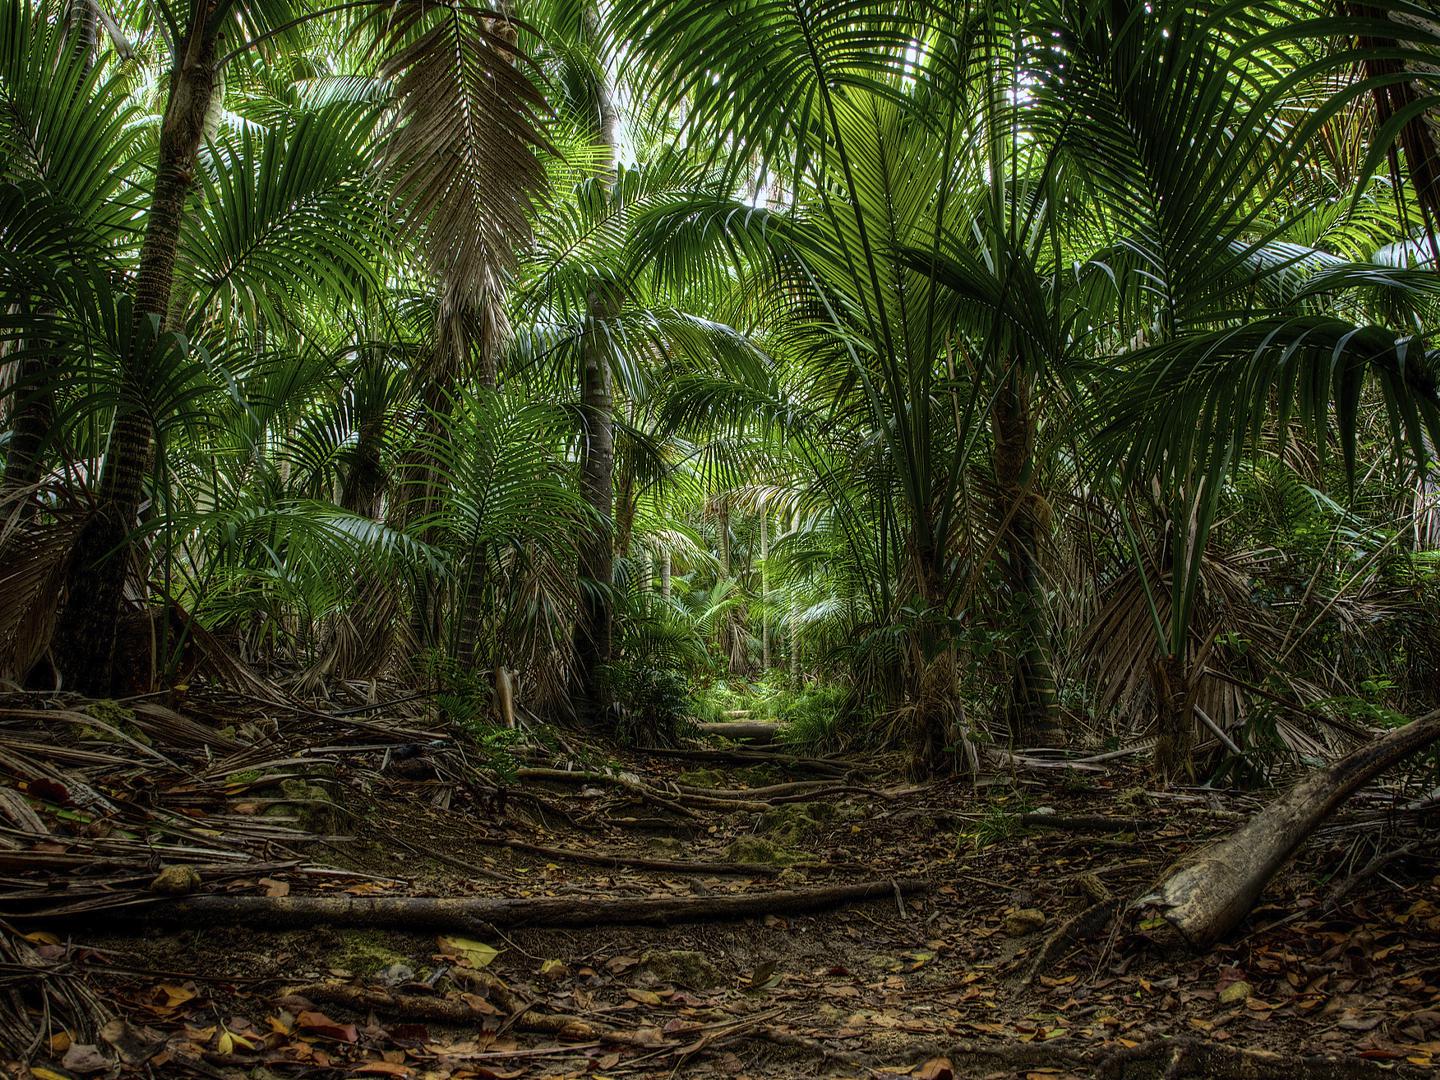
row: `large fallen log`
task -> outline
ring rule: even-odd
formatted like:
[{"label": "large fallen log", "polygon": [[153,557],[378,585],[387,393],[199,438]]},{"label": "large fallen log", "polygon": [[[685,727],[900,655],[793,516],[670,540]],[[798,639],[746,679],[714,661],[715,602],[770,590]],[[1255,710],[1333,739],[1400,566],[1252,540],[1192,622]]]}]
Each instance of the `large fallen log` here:
[{"label": "large fallen log", "polygon": [[127,920],[141,926],[168,923],[260,926],[273,929],[325,926],[474,932],[489,927],[589,927],[605,925],[644,925],[727,920],[758,916],[798,914],[833,909],[856,903],[926,893],[930,887],[924,879],[880,879],[852,885],[744,893],[732,895],[605,897],[479,898],[475,897],[269,896],[197,895],[171,901],[109,909],[104,914],[109,929]]},{"label": "large fallen log", "polygon": [[850,769],[846,762],[840,761],[806,757],[772,751],[739,747],[722,749],[687,747],[671,749],[651,748],[644,751],[647,755],[654,756],[745,765],[756,764],[769,764],[783,769],[802,770],[838,777],[844,777]]},{"label": "large fallen log", "polygon": [[772,722],[756,721],[730,721],[726,722],[704,723],[696,725],[699,731],[707,735],[714,735],[736,741],[743,741],[759,745],[773,745],[779,741],[780,725]]},{"label": "large fallen log", "polygon": [[1201,951],[1228,935],[1247,915],[1269,881],[1301,845],[1351,794],[1401,761],[1440,740],[1440,710],[1390,732],[1301,781],[1263,809],[1230,836],[1181,859],[1134,906],[1143,914],[1163,918],[1162,937]]}]

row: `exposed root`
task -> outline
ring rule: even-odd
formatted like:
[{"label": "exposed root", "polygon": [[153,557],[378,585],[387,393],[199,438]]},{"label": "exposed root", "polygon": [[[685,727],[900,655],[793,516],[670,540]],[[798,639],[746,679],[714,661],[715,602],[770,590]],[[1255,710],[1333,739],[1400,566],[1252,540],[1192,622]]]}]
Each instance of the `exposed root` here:
[{"label": "exposed root", "polygon": [[759,812],[769,808],[767,803],[702,795],[678,790],[672,793],[664,793],[630,776],[618,773],[540,768],[521,768],[516,772],[517,778],[556,783],[608,785],[618,787],[647,801],[685,817],[701,818],[695,807],[725,811],[748,810]]},{"label": "exposed root", "polygon": [[1151,1040],[1136,1046],[1115,1050],[1095,1063],[1097,1076],[1113,1080],[1204,1078],[1211,1080],[1368,1080],[1372,1078],[1423,1075],[1422,1070],[1348,1057],[1298,1056],[1239,1048],[1187,1037]]},{"label": "exposed root", "polygon": [[692,873],[722,876],[732,875],[771,876],[778,874],[783,867],[765,863],[743,862],[671,860],[638,856],[608,854],[575,849],[551,847],[506,838],[470,837],[473,842],[515,850],[551,859],[558,859],[608,867],[663,871],[669,873]]},{"label": "exposed root", "polygon": [[[509,1028],[579,1042],[598,1042],[652,1050],[664,1042],[656,1032],[628,1031],[594,1023],[578,1016],[534,1011],[530,1004],[502,987],[495,979],[484,997],[475,995],[470,999],[395,993],[376,987],[360,987],[338,983],[311,983],[290,988],[285,992],[313,1002],[339,1006],[363,1013],[372,1011],[412,1021],[468,1026],[499,1018]],[[496,1003],[488,1006],[486,998]]]}]

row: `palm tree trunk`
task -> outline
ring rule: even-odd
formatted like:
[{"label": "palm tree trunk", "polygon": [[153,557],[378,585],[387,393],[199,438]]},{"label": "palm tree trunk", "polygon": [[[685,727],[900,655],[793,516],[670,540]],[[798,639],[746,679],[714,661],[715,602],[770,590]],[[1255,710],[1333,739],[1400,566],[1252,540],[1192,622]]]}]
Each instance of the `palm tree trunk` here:
[{"label": "palm tree trunk", "polygon": [[[917,779],[927,779],[954,771],[955,761],[952,748],[964,742],[964,715],[959,682],[959,653],[953,641],[933,655],[917,640],[910,655],[911,775]],[[916,545],[917,602],[924,611],[945,607],[948,599],[944,558],[932,545]]]},{"label": "palm tree trunk", "polygon": [[[593,527],[582,530],[578,554],[579,599],[573,637],[574,659],[573,697],[577,714],[583,719],[597,723],[609,710],[600,672],[612,657],[613,607],[610,591],[614,573],[614,414],[606,323],[619,313],[618,298],[607,288],[592,287],[587,294],[587,328],[582,345],[580,494],[596,518]],[[608,152],[610,170],[615,166],[617,113],[604,70],[596,70],[599,142]],[[585,34],[598,42],[600,17],[596,5],[590,3],[584,11]]]},{"label": "palm tree trunk", "polygon": [[581,496],[594,515],[594,524],[581,533],[578,556],[579,602],[573,641],[575,657],[575,706],[582,719],[598,721],[608,705],[599,675],[612,656],[613,608],[610,591],[614,567],[613,509],[614,495],[613,404],[608,350],[604,341],[603,322],[612,315],[613,305],[593,289],[589,297],[587,317],[589,324],[582,348],[582,383],[581,406],[582,426],[580,485]]},{"label": "palm tree trunk", "polygon": [[769,542],[767,512],[762,506],[759,524],[759,536],[761,567],[761,652],[762,656],[761,663],[762,672],[767,672],[771,665],[771,636],[768,612],[765,606],[768,596],[768,570]]},{"label": "palm tree trunk", "polygon": [[1011,732],[1013,741],[1049,740],[1058,726],[1058,712],[1042,586],[1037,564],[1037,549],[1040,533],[1031,486],[1034,466],[1034,421],[1023,373],[1016,371],[1009,374],[992,408],[993,459],[1001,530],[999,549],[1002,569],[1010,594],[1015,623],[1020,635],[1020,646],[1012,666]]},{"label": "palm tree trunk", "polygon": [[[1360,36],[1358,43],[1367,56],[1363,62],[1365,75],[1376,83],[1371,93],[1376,107],[1377,127],[1385,124],[1396,115],[1411,111],[1410,117],[1401,127],[1395,142],[1404,153],[1406,170],[1430,240],[1432,258],[1440,264],[1440,247],[1436,244],[1440,229],[1440,142],[1436,140],[1439,123],[1431,110],[1413,113],[1414,105],[1430,92],[1417,86],[1415,81],[1395,78],[1404,75],[1421,76],[1398,59],[1380,53],[1395,50],[1404,36],[1403,21],[1418,18],[1412,13],[1388,13],[1375,5],[1341,2],[1341,11],[1357,17],[1394,25],[1395,33]],[[1432,41],[1437,32],[1437,24],[1423,26],[1424,37]],[[1399,165],[1392,153],[1392,164]]]},{"label": "palm tree trunk", "polygon": [[1194,763],[1195,721],[1193,716],[1194,698],[1192,682],[1185,657],[1179,653],[1156,659],[1151,674],[1155,700],[1158,712],[1156,742],[1153,753],[1153,763],[1157,774],[1166,781],[1193,781]]},{"label": "palm tree trunk", "polygon": [[[144,478],[151,465],[152,435],[148,419],[131,401],[118,403],[93,511],[76,544],[55,643],[56,659],[71,688],[95,694],[111,692],[116,632],[131,553],[129,537],[137,521]],[[157,169],[137,275],[130,353],[124,358],[123,382],[133,387],[149,357],[140,352],[153,340],[149,324],[163,318],[169,307],[177,248],[187,196],[193,184],[198,152],[216,86],[215,37],[206,29],[207,3],[196,10],[190,30],[178,46],[160,133]]]},{"label": "palm tree trunk", "polygon": [[634,493],[633,471],[622,467],[620,480],[615,495],[616,513],[616,530],[615,549],[617,557],[621,559],[628,559],[631,553],[637,505]]},{"label": "palm tree trunk", "polygon": [[[10,430],[3,482],[0,486],[0,502],[5,502],[34,487],[43,475],[43,450],[46,437],[52,426],[53,399],[44,379],[46,368],[44,357],[33,352],[18,361],[12,392]],[[27,498],[21,511],[28,520],[39,507],[33,498]]]},{"label": "palm tree trunk", "polygon": [[96,50],[99,18],[95,0],[70,0],[66,9],[66,19],[67,41],[89,58],[94,56]]}]

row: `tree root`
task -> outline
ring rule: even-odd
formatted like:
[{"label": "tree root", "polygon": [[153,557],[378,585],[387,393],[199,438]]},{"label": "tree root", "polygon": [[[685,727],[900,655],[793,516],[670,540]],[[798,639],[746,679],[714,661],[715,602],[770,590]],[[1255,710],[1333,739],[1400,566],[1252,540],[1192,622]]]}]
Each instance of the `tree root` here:
[{"label": "tree root", "polygon": [[1388,1065],[1353,1057],[1300,1056],[1239,1048],[1188,1037],[1147,1041],[1137,1046],[1115,1050],[1094,1063],[1097,1076],[1111,1080],[1138,1080],[1152,1078],[1168,1080],[1191,1077],[1213,1080],[1369,1080],[1373,1078],[1423,1075],[1422,1070]]},{"label": "tree root", "polygon": [[1041,973],[1050,969],[1070,947],[1094,940],[1107,928],[1126,906],[1125,901],[1111,897],[1097,900],[1066,921],[1047,938],[1035,956],[1021,985],[1030,986]]},{"label": "tree root", "polygon": [[556,783],[582,783],[608,785],[621,788],[645,800],[690,818],[700,818],[694,807],[727,812],[742,810],[753,812],[762,812],[770,808],[769,802],[744,799],[745,791],[738,791],[724,796],[713,794],[707,790],[681,787],[677,786],[673,791],[663,791],[627,775],[608,772],[553,769],[532,767],[519,769],[516,774],[519,778]]},{"label": "tree root", "polygon": [[[1298,1056],[1240,1048],[1189,1037],[1155,1039],[1133,1046],[1083,1052],[1046,1042],[1031,1042],[966,1040],[943,1047],[932,1044],[914,1045],[907,1052],[912,1059],[947,1057],[957,1077],[999,1068],[1016,1071],[1064,1069],[1067,1074],[1092,1076],[1112,1080],[1356,1080],[1421,1077],[1425,1070],[1349,1057]],[[817,1039],[768,1026],[746,1034],[746,1038],[758,1038],[784,1046],[804,1050],[874,1077],[896,1075],[893,1071],[878,1072],[869,1056],[834,1050]]]},{"label": "tree root", "polygon": [[[930,884],[923,879],[870,880],[853,885],[758,892],[724,896],[687,896],[524,898],[470,898],[343,896],[247,896],[205,895],[105,910],[107,926],[124,924],[191,923],[258,926],[279,929],[315,926],[386,928],[409,931],[430,930],[475,932],[494,927],[591,927],[603,925],[663,925],[680,922],[718,921],[768,915],[799,914],[833,909],[857,903],[926,893]],[[94,913],[75,913],[78,920]]]},{"label": "tree root", "polygon": [[502,847],[543,857],[608,867],[660,871],[671,873],[694,873],[720,876],[737,875],[774,876],[784,867],[763,863],[670,860],[638,856],[616,855],[540,845],[512,839],[487,837],[472,837],[471,841],[490,846]]},{"label": "tree root", "polygon": [[496,1004],[488,1009],[467,999],[396,993],[376,987],[360,987],[337,983],[311,983],[288,988],[286,994],[302,997],[318,1004],[336,1005],[361,1013],[374,1011],[415,1021],[470,1026],[496,1018],[515,1030],[550,1035],[563,1040],[579,1042],[600,1042],[651,1050],[661,1044],[655,1034],[644,1034],[594,1023],[577,1016],[534,1011],[531,1005],[493,980],[486,987],[486,997]]}]

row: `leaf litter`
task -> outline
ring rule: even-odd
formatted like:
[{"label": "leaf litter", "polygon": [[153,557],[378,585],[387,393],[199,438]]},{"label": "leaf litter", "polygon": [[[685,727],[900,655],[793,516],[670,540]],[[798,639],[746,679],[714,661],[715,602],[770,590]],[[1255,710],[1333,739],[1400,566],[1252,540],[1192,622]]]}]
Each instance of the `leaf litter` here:
[{"label": "leaf litter", "polygon": [[[766,762],[763,775],[736,768],[699,801],[686,803],[681,756],[632,754],[613,784],[600,751],[533,750],[530,766],[600,775],[601,781],[513,781],[474,759],[460,738],[404,711],[360,721],[218,695],[133,712],[133,738],[98,740],[83,701],[17,694],[0,701],[0,937],[7,992],[0,1024],[7,1059],[40,1080],[100,1076],[385,1076],[423,1080],[536,1077],[1043,1076],[1126,1075],[1127,1060],[1156,1064],[1154,1075],[1261,1075],[1266,1053],[1285,1063],[1324,1053],[1375,1075],[1425,1074],[1440,1058],[1440,868],[1417,823],[1393,815],[1393,799],[1376,792],[1333,821],[1273,886],[1238,938],[1198,959],[1158,955],[1130,929],[1064,945],[1033,970],[1050,933],[1101,896],[1133,896],[1161,867],[1258,805],[1252,793],[1145,793],[1141,775],[1116,767],[1078,783],[1051,770],[968,785],[901,786],[898,761],[830,762],[821,786],[803,763]],[[930,878],[932,891],[809,914],[777,914],[736,922],[437,935],[336,927],[282,931],[214,925],[139,934],[106,922],[182,895],[547,897],[722,896],[849,882],[859,877]],[[1331,905],[1334,884],[1372,860],[1356,837],[1383,817],[1376,843],[1414,847]],[[767,839],[786,865],[748,869],[724,854],[744,838]],[[757,800],[802,798],[796,812],[756,811]],[[1048,827],[1034,808],[1093,829]]]}]

